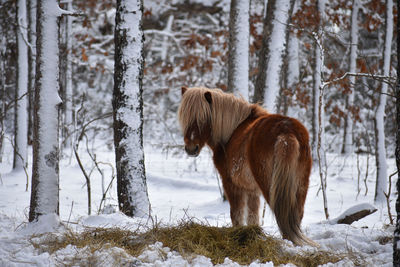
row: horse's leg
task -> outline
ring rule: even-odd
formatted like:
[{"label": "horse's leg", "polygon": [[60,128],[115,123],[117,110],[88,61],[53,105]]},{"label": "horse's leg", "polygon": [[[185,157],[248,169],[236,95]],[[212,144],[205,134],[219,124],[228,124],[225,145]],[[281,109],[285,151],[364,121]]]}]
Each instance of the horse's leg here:
[{"label": "horse's leg", "polygon": [[[229,202],[230,206],[230,214],[233,226],[240,226],[245,224],[245,209],[247,205],[247,195],[243,186],[241,186],[237,178],[237,174],[234,170],[233,173],[234,177],[232,177],[232,165],[235,165],[235,163],[233,155],[239,153],[238,150],[240,150],[240,145],[239,147],[233,143],[227,147],[218,146],[213,148],[214,153],[213,158],[214,163],[221,177],[225,194]],[[236,165],[235,168],[241,169],[241,166]]]},{"label": "horse's leg", "polygon": [[247,202],[248,212],[247,221],[247,225],[259,225],[259,213],[260,201],[260,197],[259,193],[255,192],[249,192],[247,196]]},{"label": "horse's leg", "polygon": [[233,226],[239,226],[244,225],[244,211],[246,204],[246,196],[242,188],[239,187],[235,185],[230,181],[228,182],[223,180],[223,182],[225,193],[230,205],[230,214]]}]

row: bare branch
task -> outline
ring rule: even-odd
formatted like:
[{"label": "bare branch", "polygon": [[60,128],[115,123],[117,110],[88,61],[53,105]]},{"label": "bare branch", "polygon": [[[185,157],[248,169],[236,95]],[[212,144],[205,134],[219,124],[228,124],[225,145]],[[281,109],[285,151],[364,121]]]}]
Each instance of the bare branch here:
[{"label": "bare branch", "polygon": [[346,73],[342,75],[342,76],[332,80],[323,83],[323,87],[325,87],[337,82],[343,80],[349,76],[362,77],[372,78],[372,79],[389,84],[390,86],[394,86],[395,82],[396,82],[396,78],[391,76],[377,75],[376,75],[372,73],[354,73],[346,72]]},{"label": "bare branch", "polygon": [[393,225],[394,223],[393,218],[391,213],[390,204],[390,199],[392,183],[392,177],[398,173],[398,171],[397,171],[393,173],[389,176],[389,186],[387,194],[385,191],[384,193],[386,200],[387,207],[389,220],[390,220],[390,224]]},{"label": "bare branch", "polygon": [[24,172],[26,176],[26,186],[25,191],[28,192],[29,186],[29,176],[25,162],[25,160],[22,156],[15,148],[15,143],[9,138],[4,135],[2,136],[7,139],[8,139],[14,151],[20,159],[24,162],[23,167]]},{"label": "bare branch", "polygon": [[88,215],[91,215],[91,188],[90,177],[87,173],[84,167],[83,166],[79,156],[77,150],[78,145],[75,145],[77,146],[73,148],[76,159],[81,170],[86,180],[87,189],[88,199]]}]

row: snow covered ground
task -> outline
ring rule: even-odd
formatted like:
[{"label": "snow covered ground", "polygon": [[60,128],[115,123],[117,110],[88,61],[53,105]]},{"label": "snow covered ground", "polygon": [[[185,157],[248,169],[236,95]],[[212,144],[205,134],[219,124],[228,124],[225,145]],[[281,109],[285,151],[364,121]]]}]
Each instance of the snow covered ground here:
[{"label": "snow covered ground", "polygon": [[[92,253],[88,250],[69,246],[52,254],[35,249],[33,245],[39,233],[47,232],[62,233],[67,228],[79,231],[83,226],[136,228],[139,222],[117,212],[112,213],[116,208],[116,188],[115,181],[108,193],[105,203],[108,214],[97,214],[102,195],[102,182],[105,189],[109,184],[112,171],[109,165],[99,164],[105,174],[103,183],[99,173],[94,169],[91,176],[92,192],[92,216],[87,216],[87,197],[85,180],[74,158],[70,158],[70,152],[65,150],[60,169],[60,220],[64,223],[60,226],[56,217],[46,215],[40,223],[27,225],[30,196],[30,183],[26,191],[27,178],[24,172],[15,173],[11,171],[12,153],[6,153],[0,168],[0,266],[37,266],[88,265],[89,262],[99,266],[116,266],[130,263],[134,266],[212,266],[210,259],[201,256],[188,260],[158,243],[154,244],[138,258],[133,258],[120,248],[110,247]],[[165,223],[172,224],[187,216],[194,217],[201,221],[220,226],[230,225],[229,204],[222,201],[217,178],[211,159],[210,152],[205,149],[197,159],[189,158],[182,154],[178,158],[147,146],[146,155],[147,180],[153,219]],[[305,213],[302,225],[306,235],[321,245],[321,249],[344,253],[352,257],[360,257],[368,266],[392,266],[392,243],[390,238],[393,232],[393,226],[388,226],[390,222],[386,205],[376,206],[377,212],[351,225],[337,225],[325,220],[323,209],[322,194],[319,190],[320,180],[317,168],[314,167],[305,209]],[[327,195],[330,218],[333,219],[349,208],[357,204],[368,203],[373,205],[375,170],[375,159],[370,157],[366,187],[364,183],[366,173],[367,155],[361,155],[358,160],[356,155],[345,157],[330,153],[327,158],[328,166]],[[266,233],[279,237],[279,232],[271,214],[268,210],[262,225]],[[99,161],[113,163],[113,154],[103,146],[99,146],[96,157]],[[89,171],[93,165],[83,150],[81,154]],[[310,247],[293,248],[289,243],[287,249],[296,253],[302,250],[310,250]],[[392,181],[391,212],[395,214],[394,205],[394,181]],[[345,260],[330,266],[352,266],[351,260]],[[222,266],[240,266],[227,258]],[[389,174],[394,172],[394,159],[389,159]],[[273,266],[272,263],[261,264],[255,261],[251,266]],[[360,191],[358,195],[358,180]],[[80,262],[74,262],[78,257]],[[32,172],[28,170],[29,177]]]}]

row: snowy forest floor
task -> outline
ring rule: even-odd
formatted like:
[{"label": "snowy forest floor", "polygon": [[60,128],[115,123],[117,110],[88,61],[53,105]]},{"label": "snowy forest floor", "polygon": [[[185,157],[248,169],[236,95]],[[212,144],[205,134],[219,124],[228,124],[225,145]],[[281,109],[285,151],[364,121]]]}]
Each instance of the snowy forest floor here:
[{"label": "snowy forest floor", "polygon": [[[211,260],[203,256],[187,258],[165,248],[159,242],[152,245],[140,256],[136,258],[126,253],[122,248],[107,246],[95,251],[70,245],[51,254],[40,248],[33,246],[42,233],[52,233],[57,236],[69,231],[79,234],[82,230],[92,227],[135,229],[146,222],[127,217],[116,211],[117,207],[116,185],[114,180],[104,203],[106,207],[102,213],[98,213],[103,188],[107,188],[112,176],[112,168],[105,163],[114,163],[114,154],[103,145],[94,149],[104,176],[104,181],[84,149],[80,152],[83,162],[91,176],[92,206],[92,215],[88,216],[86,183],[83,175],[70,151],[64,151],[60,166],[60,219],[45,215],[41,223],[27,224],[30,196],[30,181],[26,190],[27,178],[24,172],[11,172],[12,160],[11,147],[7,147],[0,168],[0,266],[69,266],[75,264],[82,266],[94,265],[99,266],[117,266],[123,264],[134,266],[212,266]],[[230,226],[229,204],[222,201],[219,184],[209,151],[204,150],[198,158],[188,158],[181,152],[177,157],[147,146],[145,150],[148,192],[152,208],[152,220],[167,225],[174,225],[186,218],[192,218],[213,226]],[[345,259],[329,266],[353,266],[356,258],[366,266],[392,266],[392,241],[393,227],[390,223],[386,204],[376,207],[378,211],[350,225],[331,224],[325,218],[318,169],[314,166],[311,178],[302,227],[306,235],[321,246],[317,249],[347,255]],[[367,155],[352,155],[347,157],[335,154],[328,154],[327,198],[330,218],[335,218],[347,209],[357,204],[366,203],[374,205],[373,201],[375,185],[375,159],[371,155],[368,160],[368,176],[364,183],[367,171]],[[262,227],[266,234],[281,238],[272,214],[267,208]],[[285,242],[287,250],[295,254],[315,249],[310,247],[293,247],[290,242]],[[394,206],[396,192],[393,193],[395,181],[392,181],[391,212],[395,213]],[[220,266],[241,266],[228,258]],[[272,262],[262,263],[255,261],[249,266],[273,266]],[[389,159],[389,174],[394,172],[394,159]],[[27,172],[31,176],[30,168]]]}]

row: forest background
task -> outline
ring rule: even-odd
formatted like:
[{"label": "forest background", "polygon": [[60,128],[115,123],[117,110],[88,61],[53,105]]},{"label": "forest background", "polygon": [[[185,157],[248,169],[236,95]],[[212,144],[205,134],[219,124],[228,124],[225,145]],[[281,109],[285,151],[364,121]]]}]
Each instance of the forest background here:
[{"label": "forest background", "polygon": [[[146,143],[166,149],[172,149],[180,144],[180,135],[176,121],[176,113],[180,97],[180,87],[197,85],[227,90],[227,83],[229,1],[200,1],[196,2],[180,1],[144,1],[144,13],[143,28],[145,36],[145,65],[143,83],[144,115],[144,139]],[[112,147],[111,91],[113,87],[115,7],[114,1],[73,1],[72,7],[86,15],[73,17],[69,30],[66,21],[69,16],[63,16],[60,22],[60,95],[63,100],[61,116],[62,140],[64,147],[73,131],[94,120],[86,130],[105,140]],[[357,23],[359,27],[356,60],[356,72],[370,75],[357,77],[352,85],[347,77],[327,86],[325,92],[326,102],[324,106],[326,117],[325,129],[327,135],[326,150],[341,153],[343,149],[345,123],[348,117],[354,121],[353,138],[353,152],[375,154],[374,116],[379,102],[382,83],[378,76],[382,74],[386,3],[382,1],[360,1]],[[316,41],[311,33],[320,25],[316,1],[300,1],[292,12],[290,24],[286,28],[295,42],[294,46],[287,46],[282,71],[277,112],[296,116],[311,130],[313,113],[313,81]],[[326,7],[326,24],[323,45],[325,61],[322,75],[324,81],[329,82],[341,77],[350,70],[351,26],[352,1],[328,1]],[[1,7],[1,51],[2,63],[1,96],[2,100],[1,135],[2,145],[5,135],[14,136],[14,115],[15,91],[17,79],[16,18],[16,1],[3,1]],[[252,0],[250,8],[249,97],[253,99],[256,78],[259,71],[258,60],[262,41],[264,1]],[[388,89],[385,110],[385,144],[388,156],[394,155],[395,133],[394,77]],[[67,67],[72,69],[72,95],[67,97]],[[397,65],[396,48],[393,44],[391,51],[391,73],[395,73],[393,66]],[[354,91],[355,96],[353,105],[346,104],[348,95]],[[28,88],[31,96],[34,84],[34,76],[30,75]],[[394,23],[397,18],[397,10],[393,9]],[[30,112],[29,118],[30,126],[32,121]],[[31,66],[34,59],[30,56]],[[29,53],[35,55],[30,48]]]}]

